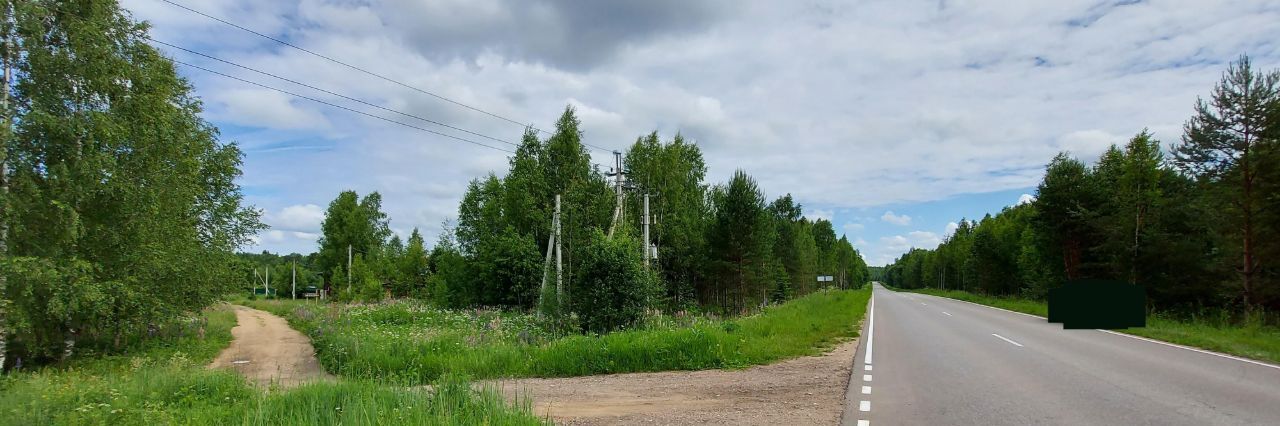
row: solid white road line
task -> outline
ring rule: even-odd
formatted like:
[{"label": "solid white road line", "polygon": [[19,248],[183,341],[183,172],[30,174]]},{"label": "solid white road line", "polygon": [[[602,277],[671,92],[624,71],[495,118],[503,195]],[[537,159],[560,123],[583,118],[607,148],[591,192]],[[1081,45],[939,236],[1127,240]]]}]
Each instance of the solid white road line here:
[{"label": "solid white road line", "polygon": [[858,420],[857,426],[869,426],[870,424],[868,420]]},{"label": "solid white road line", "polygon": [[863,381],[867,382],[871,382],[872,380],[872,375],[863,375]]},{"label": "solid white road line", "polygon": [[870,406],[870,401],[865,400],[861,400],[859,406],[859,411],[866,412],[870,411],[871,407]]},{"label": "solid white road line", "polygon": [[1163,345],[1178,348],[1234,360],[1271,368],[1280,369],[1280,366],[1257,361],[1234,356],[1171,343],[1161,341],[1133,335],[1102,329],[1098,329],[1097,331],[1115,335],[1127,337],[1140,340]]},{"label": "solid white road line", "polygon": [[871,394],[871,386],[862,386],[861,389],[861,393],[865,395],[867,395]]},{"label": "solid white road line", "polygon": [[941,312],[945,315],[949,316],[953,316],[953,315],[945,311]]},{"label": "solid white road line", "polygon": [[992,333],[991,335],[1003,340],[1014,345],[1019,347],[1023,347],[1023,345],[1002,336],[998,334]]},{"label": "solid white road line", "polygon": [[869,365],[872,364],[874,336],[874,321],[875,315],[874,308],[875,292],[873,291],[870,304],[867,343],[867,349],[865,355],[864,363]]},{"label": "solid white road line", "polygon": [[[1135,339],[1163,345],[1192,351],[1200,353],[1238,361],[1270,368],[1280,369],[1280,365],[1271,364],[1267,363],[1235,356],[1186,346],[1143,337],[1104,329],[1096,329],[1099,331],[1106,333]],[[946,298],[939,296],[932,296],[953,301],[965,303],[985,308],[998,310],[1024,316],[1040,319],[1047,319],[1044,317],[981,304],[957,299]]]}]

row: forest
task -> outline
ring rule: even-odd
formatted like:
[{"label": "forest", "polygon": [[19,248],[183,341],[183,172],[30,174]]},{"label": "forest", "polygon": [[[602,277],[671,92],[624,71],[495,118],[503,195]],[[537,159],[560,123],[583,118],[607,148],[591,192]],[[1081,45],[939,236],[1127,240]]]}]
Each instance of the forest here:
[{"label": "forest", "polygon": [[957,230],[935,249],[912,249],[879,273],[889,285],[910,289],[921,288],[947,289],[1043,300],[1050,289],[1076,279],[1106,279],[1139,284],[1146,289],[1150,310],[1189,314],[1216,308],[1239,314],[1280,310],[1280,70],[1256,71],[1246,56],[1231,64],[1207,99],[1199,99],[1179,141],[1164,146],[1145,129],[1122,145],[1113,145],[1090,164],[1063,151],[1051,160],[1031,202],[1016,205],[978,220],[960,220]]},{"label": "forest", "polygon": [[[617,199],[614,184],[591,161],[573,109],[567,106],[549,137],[542,141],[534,129],[527,130],[503,177],[493,173],[470,182],[458,207],[458,216],[429,250],[416,228],[405,242],[391,232],[380,194],[343,191],[328,205],[317,252],[310,255],[241,254],[244,286],[260,286],[268,268],[287,289],[295,263],[306,285],[320,285],[339,301],[365,301],[410,297],[452,308],[480,307],[574,313],[587,329],[603,331],[633,324],[648,308],[671,312],[695,310],[739,314],[801,296],[828,285],[840,288],[859,287],[868,277],[866,263],[845,236],[837,236],[830,221],[803,217],[802,206],[788,194],[770,201],[752,177],[740,170],[726,183],[709,185],[705,182],[706,168],[700,148],[678,135],[664,142],[656,132],[638,137],[622,156],[628,182],[622,213],[616,225],[612,219]],[[543,281],[555,282],[554,264],[548,261],[556,194],[561,196],[562,291],[544,299]],[[642,229],[643,193],[650,193],[652,266],[644,268]],[[834,277],[830,283],[816,281],[820,274]]]}]

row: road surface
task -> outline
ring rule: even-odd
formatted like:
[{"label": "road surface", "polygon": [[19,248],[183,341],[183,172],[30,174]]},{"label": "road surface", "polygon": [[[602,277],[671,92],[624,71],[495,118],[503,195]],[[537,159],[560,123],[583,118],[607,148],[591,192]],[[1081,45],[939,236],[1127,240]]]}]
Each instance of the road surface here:
[{"label": "road surface", "polygon": [[290,327],[286,320],[270,313],[238,305],[230,305],[237,315],[237,324],[231,331],[234,340],[227,346],[208,367],[233,369],[259,385],[268,386],[274,384],[284,387],[293,387],[309,381],[331,379],[323,369],[314,355],[314,349],[309,338]]},{"label": "road surface", "polygon": [[841,422],[848,425],[985,425],[1018,424],[1125,425],[1280,425],[1280,367],[1097,330],[1066,330],[1041,318],[934,296],[891,291],[876,284],[863,342],[856,356]]}]

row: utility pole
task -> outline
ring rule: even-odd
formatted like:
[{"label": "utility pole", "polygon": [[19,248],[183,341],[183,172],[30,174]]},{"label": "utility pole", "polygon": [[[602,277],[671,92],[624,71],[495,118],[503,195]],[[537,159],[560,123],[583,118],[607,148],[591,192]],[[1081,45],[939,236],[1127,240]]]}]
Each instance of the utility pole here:
[{"label": "utility pole", "polygon": [[292,265],[291,282],[291,291],[292,299],[296,300],[296,260],[294,260]]},{"label": "utility pole", "polygon": [[265,283],[264,298],[270,296],[270,280],[269,282],[270,277],[269,273],[271,268],[269,267],[264,267],[266,279]]},{"label": "utility pole", "polygon": [[351,279],[352,257],[352,245],[348,244],[348,253],[347,276],[347,285],[348,283],[347,291],[350,292],[351,288]]},{"label": "utility pole", "polygon": [[556,266],[556,298],[558,303],[562,291],[561,280],[559,246],[560,248],[559,233],[560,211],[560,195],[555,195],[555,208],[552,219],[551,230],[548,237],[547,252],[544,263],[544,272],[542,278],[539,294],[539,303],[537,315],[541,317],[546,307],[546,297],[549,285],[549,277],[552,257],[554,252],[557,261]]},{"label": "utility pole", "polygon": [[647,269],[650,265],[651,250],[650,241],[650,210],[649,205],[650,195],[646,192],[643,199],[643,214],[642,218],[643,238],[644,265]]},{"label": "utility pole", "polygon": [[623,185],[625,173],[622,167],[622,153],[619,151],[613,151],[615,158],[615,166],[611,172],[607,173],[608,176],[614,177],[615,185],[615,208],[608,233],[608,237],[611,239],[617,227],[623,216],[624,206],[624,196]]}]

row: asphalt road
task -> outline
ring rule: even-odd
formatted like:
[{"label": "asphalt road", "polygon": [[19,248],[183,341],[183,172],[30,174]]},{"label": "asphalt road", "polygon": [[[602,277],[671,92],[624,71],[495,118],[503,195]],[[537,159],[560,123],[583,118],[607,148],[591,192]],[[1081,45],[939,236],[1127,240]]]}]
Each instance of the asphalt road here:
[{"label": "asphalt road", "polygon": [[850,383],[842,423],[850,425],[988,425],[1017,424],[1124,425],[1280,425],[1280,367],[1096,330],[1066,330],[1041,318],[938,297],[892,291],[877,285]]}]

